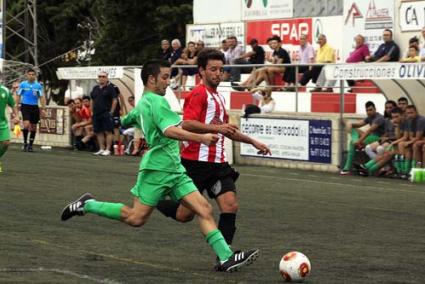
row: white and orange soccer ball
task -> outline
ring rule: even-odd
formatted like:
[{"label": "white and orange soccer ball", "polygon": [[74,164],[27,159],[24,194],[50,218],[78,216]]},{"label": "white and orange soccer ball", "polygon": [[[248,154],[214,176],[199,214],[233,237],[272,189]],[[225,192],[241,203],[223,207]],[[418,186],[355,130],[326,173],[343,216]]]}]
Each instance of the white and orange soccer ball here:
[{"label": "white and orange soccer ball", "polygon": [[286,254],[281,258],[279,265],[279,270],[281,275],[286,282],[302,282],[308,276],[311,271],[311,265],[309,260],[304,254],[299,252],[294,251]]}]

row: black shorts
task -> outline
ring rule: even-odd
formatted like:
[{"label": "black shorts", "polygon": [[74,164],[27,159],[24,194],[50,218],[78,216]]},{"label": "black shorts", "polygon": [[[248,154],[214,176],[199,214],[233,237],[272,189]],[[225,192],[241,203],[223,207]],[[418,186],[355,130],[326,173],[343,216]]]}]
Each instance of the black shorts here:
[{"label": "black shorts", "polygon": [[39,108],[37,105],[33,105],[21,104],[21,110],[22,116],[24,121],[30,121],[31,124],[37,124],[40,120],[40,113]]},{"label": "black shorts", "polygon": [[222,194],[231,191],[236,192],[235,182],[240,174],[227,163],[219,163],[196,161],[182,159],[182,163],[186,170],[188,175],[193,181],[198,190],[202,193],[206,190],[210,198],[216,198]]},{"label": "black shorts", "polygon": [[94,133],[111,132],[113,132],[114,126],[113,119],[110,113],[102,113],[104,114],[94,115],[93,116],[93,129]]},{"label": "black shorts", "polygon": [[121,124],[120,121],[120,117],[118,116],[114,116],[113,119],[113,124],[114,128],[120,128]]}]

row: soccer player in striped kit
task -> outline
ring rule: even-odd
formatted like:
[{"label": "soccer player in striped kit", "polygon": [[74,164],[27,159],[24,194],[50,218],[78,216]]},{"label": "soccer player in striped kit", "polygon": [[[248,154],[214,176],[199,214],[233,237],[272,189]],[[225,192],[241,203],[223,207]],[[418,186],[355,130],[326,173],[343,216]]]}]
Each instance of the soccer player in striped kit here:
[{"label": "soccer player in striped kit", "polygon": [[[194,88],[185,101],[184,105],[183,128],[189,131],[199,133],[218,133],[219,140],[213,145],[208,146],[191,141],[185,143],[181,154],[182,162],[188,173],[201,193],[206,190],[210,198],[215,199],[220,209],[219,228],[228,244],[232,244],[233,239],[236,229],[236,214],[238,209],[235,182],[240,174],[228,164],[224,147],[224,138],[227,137],[235,141],[251,144],[263,155],[271,154],[270,149],[264,144],[241,133],[236,125],[229,123],[229,117],[226,111],[224,96],[217,91],[223,73],[224,57],[222,53],[213,49],[204,49],[198,56],[198,68],[203,82]],[[185,223],[193,219],[194,213],[182,205],[170,200],[163,200],[156,206],[166,216]]]}]

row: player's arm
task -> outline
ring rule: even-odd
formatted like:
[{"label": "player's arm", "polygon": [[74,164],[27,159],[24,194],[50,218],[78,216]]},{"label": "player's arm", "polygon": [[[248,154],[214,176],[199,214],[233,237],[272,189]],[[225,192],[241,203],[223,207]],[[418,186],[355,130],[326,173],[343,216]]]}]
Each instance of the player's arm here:
[{"label": "player's arm", "polygon": [[140,120],[140,115],[137,108],[133,108],[128,114],[121,118],[121,122],[122,126],[134,126],[140,129],[141,129]]},{"label": "player's arm", "polygon": [[110,87],[112,94],[111,93],[112,97],[112,103],[110,112],[111,116],[114,114],[117,104],[118,100],[117,101],[118,94],[115,89],[114,87]]},{"label": "player's arm", "polygon": [[225,135],[229,135],[236,132],[238,130],[238,126],[233,124],[220,124],[222,125],[214,124],[207,124],[200,122],[196,120],[185,120],[182,125],[183,129],[184,129],[191,132],[198,133],[219,133]]},{"label": "player's arm", "polygon": [[269,148],[264,144],[242,133],[238,130],[233,133],[225,136],[234,141],[250,144],[258,150],[259,150],[258,154],[269,155],[271,155],[271,152]]},{"label": "player's arm", "polygon": [[175,126],[170,126],[163,131],[164,135],[169,138],[181,141],[192,141],[200,143],[207,145],[215,144],[218,140],[218,136],[215,134],[208,133],[204,134],[200,134],[187,131],[179,127]]},{"label": "player's arm", "polygon": [[19,122],[19,112],[18,105],[15,100],[13,95],[11,94],[13,93],[9,93],[8,101],[8,105],[12,108],[12,114],[13,122],[16,124],[20,123]]},{"label": "player's arm", "polygon": [[127,108],[125,103],[124,96],[120,93],[119,92],[118,96],[121,108],[121,110],[119,111],[121,111],[120,115],[123,114],[127,114]]},{"label": "player's arm", "polygon": [[355,122],[351,124],[351,127],[354,128],[360,128],[366,125],[367,124],[364,120],[360,120],[362,121]]},{"label": "player's arm", "polygon": [[356,142],[359,144],[363,142],[366,138],[366,137],[372,133],[377,129],[378,129],[379,125],[377,124],[372,124],[371,127],[369,127],[366,131],[362,132],[358,141]]}]

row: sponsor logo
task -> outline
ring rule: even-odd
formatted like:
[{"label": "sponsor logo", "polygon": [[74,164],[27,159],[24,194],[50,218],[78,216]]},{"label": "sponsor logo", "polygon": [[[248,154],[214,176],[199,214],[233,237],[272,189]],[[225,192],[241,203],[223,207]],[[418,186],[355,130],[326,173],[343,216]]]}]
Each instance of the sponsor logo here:
[{"label": "sponsor logo", "polygon": [[351,17],[352,17],[352,25],[354,28],[355,24],[355,19],[363,18],[363,16],[361,12],[356,3],[352,3],[352,5],[348,11],[347,18],[346,16],[345,23],[343,24],[347,25],[347,24]]}]

